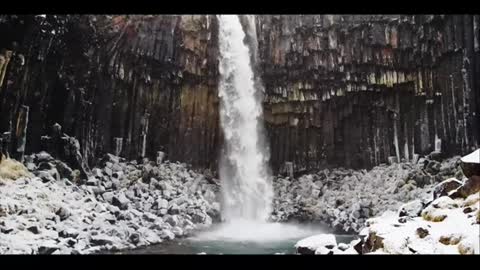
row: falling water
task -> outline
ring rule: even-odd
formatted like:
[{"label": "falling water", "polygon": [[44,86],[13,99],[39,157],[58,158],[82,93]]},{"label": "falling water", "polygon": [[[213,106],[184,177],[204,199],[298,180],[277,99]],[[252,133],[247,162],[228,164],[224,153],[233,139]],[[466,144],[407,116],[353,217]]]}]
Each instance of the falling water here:
[{"label": "falling water", "polygon": [[[321,228],[309,228],[295,224],[273,223],[267,221],[272,209],[273,194],[272,179],[268,166],[269,152],[266,146],[262,122],[262,88],[259,76],[255,76],[252,66],[257,61],[255,24],[253,16],[243,17],[248,37],[245,35],[239,16],[223,15],[218,17],[219,25],[219,40],[220,56],[219,63],[220,77],[219,88],[221,124],[224,135],[224,144],[219,171],[222,182],[223,201],[222,206],[222,216],[225,221],[214,229],[200,233],[194,237],[190,237],[190,241],[198,241],[197,245],[212,246],[230,246],[232,242],[248,250],[260,243],[267,246],[284,243],[293,246],[294,242],[303,237],[321,232]],[[249,47],[253,49],[251,56]]]},{"label": "falling water", "polygon": [[266,148],[263,144],[264,140],[260,118],[262,114],[261,101],[258,97],[258,91],[255,84],[249,49],[244,42],[246,36],[243,29],[238,16],[232,15],[218,15],[219,24],[220,72],[219,96],[221,101],[220,110],[221,121],[225,142],[219,170],[222,183],[223,198],[222,213],[223,218],[228,222],[243,220],[263,222],[267,220],[271,211],[271,206],[273,195],[273,190],[267,163],[268,159]]}]

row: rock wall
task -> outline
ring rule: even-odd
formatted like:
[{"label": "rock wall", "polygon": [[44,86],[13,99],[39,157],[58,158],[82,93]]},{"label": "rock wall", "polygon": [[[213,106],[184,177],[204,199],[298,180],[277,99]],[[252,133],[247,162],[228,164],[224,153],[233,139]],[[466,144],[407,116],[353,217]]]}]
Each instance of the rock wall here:
[{"label": "rock wall", "polygon": [[293,161],[297,171],[321,166],[325,162],[356,168],[369,167],[387,161],[389,157],[409,160],[415,158],[413,154],[427,154],[438,149],[447,155],[466,153],[479,145],[479,55],[479,15],[365,16],[341,16],[337,15],[303,16],[261,16],[257,21],[259,44],[259,54],[262,61],[263,78],[267,94],[265,102],[265,118],[269,128],[273,167],[277,170],[283,166],[285,161]]},{"label": "rock wall", "polygon": [[[216,162],[218,145],[217,72],[216,20],[212,16],[68,16],[26,16],[2,17],[2,36],[6,35],[11,39],[4,42],[4,51],[0,61],[2,67],[0,131],[12,130],[16,124],[20,103],[30,106],[30,118],[27,136],[26,152],[41,151],[40,137],[50,132],[50,127],[57,122],[63,127],[64,132],[79,139],[83,154],[91,163],[103,153],[108,152],[131,158],[147,157],[154,158],[157,151],[165,151],[170,160],[181,160],[199,167],[213,167]],[[20,26],[18,36],[12,36],[8,30]],[[17,138],[13,136],[10,152],[15,152]],[[11,58],[23,58],[23,63],[12,63]]]},{"label": "rock wall", "polygon": [[[359,16],[268,16],[256,17],[257,40],[259,44],[257,64],[265,85],[265,117],[272,156],[271,160],[274,171],[282,171],[285,161],[293,162],[296,171],[321,167],[326,164],[354,167],[368,167],[385,162],[391,157],[413,159],[415,154],[427,154],[437,148],[447,155],[465,153],[479,145],[478,95],[480,64],[479,15]],[[129,158],[155,157],[157,151],[166,151],[167,159],[184,161],[196,167],[215,169],[222,139],[219,126],[217,88],[218,70],[217,21],[215,16],[202,15],[114,16],[99,15],[91,16],[28,16],[0,15],[0,132],[12,132],[3,136],[10,153],[17,156],[42,150],[41,136],[51,133],[50,127],[58,122],[65,133],[79,140],[83,155],[91,164],[106,151]],[[28,120],[25,131],[25,112],[28,106]]]}]

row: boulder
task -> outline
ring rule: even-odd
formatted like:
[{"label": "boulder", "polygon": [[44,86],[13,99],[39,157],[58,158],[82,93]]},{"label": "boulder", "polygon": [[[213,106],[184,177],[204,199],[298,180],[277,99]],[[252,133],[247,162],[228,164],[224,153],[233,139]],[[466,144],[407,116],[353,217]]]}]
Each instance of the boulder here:
[{"label": "boulder", "polygon": [[416,233],[418,237],[422,239],[429,235],[429,231],[427,229],[420,227],[416,229]]},{"label": "boulder", "polygon": [[434,199],[438,198],[442,196],[446,196],[450,193],[449,192],[456,189],[462,185],[462,182],[454,178],[450,178],[446,180],[445,180],[434,187],[433,196],[434,194]]},{"label": "boulder", "polygon": [[175,234],[169,230],[167,229],[163,229],[160,235],[161,237],[161,238],[165,239],[172,240],[175,238]]},{"label": "boulder", "polygon": [[71,215],[70,211],[66,208],[65,207],[61,207],[54,213],[58,216],[59,216],[61,221],[65,220],[66,219]]},{"label": "boulder", "polygon": [[179,224],[178,219],[179,218],[175,215],[170,215],[165,218],[165,222],[169,224],[173,227],[177,226]]},{"label": "boulder", "polygon": [[102,194],[103,199],[107,202],[111,204],[113,203],[113,201],[114,193],[112,192],[106,192]]},{"label": "boulder", "polygon": [[180,207],[176,204],[172,204],[168,209],[168,213],[172,215],[175,215],[180,214]]},{"label": "boulder", "polygon": [[46,162],[54,160],[54,158],[48,153],[44,151],[42,151],[36,154],[35,153],[35,158],[37,162],[38,163],[46,161]]},{"label": "boulder", "polygon": [[339,243],[338,245],[338,249],[342,251],[344,251],[348,249],[349,248],[351,247],[347,244],[343,243]]},{"label": "boulder", "polygon": [[50,243],[44,243],[38,247],[38,251],[37,249],[38,254],[44,255],[48,255],[52,254],[60,248],[57,244],[53,243],[53,241]]},{"label": "boulder", "polygon": [[298,254],[315,254],[315,251],[320,248],[324,248],[331,249],[337,245],[337,243],[334,235],[330,234],[319,234],[321,235],[317,235],[306,238],[299,241],[295,244],[295,247]]},{"label": "boulder", "polygon": [[124,210],[128,209],[128,206],[130,202],[122,192],[121,194],[113,196],[112,199],[112,203],[113,205],[118,207],[122,210]]},{"label": "boulder", "polygon": [[40,232],[37,226],[29,226],[31,227],[27,227],[27,230],[33,233],[34,234],[39,234]]},{"label": "boulder", "polygon": [[155,204],[157,209],[167,209],[168,205],[168,201],[162,198],[161,198],[157,200]]},{"label": "boulder", "polygon": [[97,234],[99,235],[94,235],[90,237],[90,244],[93,246],[112,245],[113,243],[113,238],[105,234]]},{"label": "boulder", "polygon": [[140,235],[137,233],[132,233],[129,238],[129,241],[135,245],[137,245],[139,243],[140,239]]},{"label": "boulder", "polygon": [[400,207],[399,213],[399,217],[405,217],[403,216],[412,217],[416,217],[420,216],[421,212],[423,208],[423,204],[422,204],[421,200],[418,199],[404,204]]},{"label": "boulder", "polygon": [[65,163],[60,161],[56,161],[55,163],[55,167],[59,174],[61,178],[64,178],[71,179],[72,177],[73,170]]},{"label": "boulder", "polygon": [[184,233],[182,229],[180,227],[176,226],[171,230],[175,235],[176,236],[182,236]]},{"label": "boulder", "polygon": [[74,239],[78,237],[79,233],[80,232],[75,229],[71,228],[67,228],[59,232],[59,236],[63,238],[72,238]]},{"label": "boulder", "polygon": [[477,149],[477,150],[461,158],[461,167],[464,174],[467,178],[469,178],[474,175],[479,176],[480,176],[480,149]]},{"label": "boulder", "polygon": [[153,214],[148,212],[144,212],[142,216],[144,219],[150,222],[152,222],[156,220],[157,218],[157,216]]},{"label": "boulder", "polygon": [[480,176],[476,175],[472,175],[467,179],[463,185],[459,187],[449,195],[450,197],[455,198],[467,198],[469,195],[474,194],[480,192]]}]

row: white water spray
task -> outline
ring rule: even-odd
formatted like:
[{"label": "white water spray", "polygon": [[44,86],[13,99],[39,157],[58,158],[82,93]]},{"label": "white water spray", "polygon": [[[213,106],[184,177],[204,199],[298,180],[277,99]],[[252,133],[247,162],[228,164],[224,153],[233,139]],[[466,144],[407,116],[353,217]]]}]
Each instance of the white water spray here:
[{"label": "white water spray", "polygon": [[259,118],[262,114],[261,100],[257,98],[258,94],[255,86],[248,45],[244,44],[245,35],[238,16],[232,15],[218,15],[219,24],[220,72],[219,95],[221,102],[220,107],[221,125],[223,130],[225,142],[219,170],[222,183],[223,198],[222,215],[227,222],[242,220],[265,222],[270,215],[273,196],[273,190],[267,163],[268,155],[264,146]]},{"label": "white water spray", "polygon": [[[292,224],[273,223],[267,222],[272,209],[273,194],[272,179],[268,165],[269,153],[266,148],[263,127],[261,123],[262,110],[261,85],[259,78],[255,79],[251,63],[252,59],[256,62],[256,37],[254,20],[253,16],[246,18],[246,30],[250,36],[247,40],[238,16],[223,15],[218,17],[219,23],[220,72],[219,95],[221,101],[220,108],[221,124],[225,138],[225,142],[221,158],[219,171],[222,184],[223,201],[222,208],[222,215],[226,222],[222,224],[214,230],[203,232],[190,239],[199,241],[220,242],[280,242],[293,239],[297,240],[303,237],[322,232],[319,228],[309,228]],[[249,48],[243,41],[250,40],[253,49],[251,58]]]}]

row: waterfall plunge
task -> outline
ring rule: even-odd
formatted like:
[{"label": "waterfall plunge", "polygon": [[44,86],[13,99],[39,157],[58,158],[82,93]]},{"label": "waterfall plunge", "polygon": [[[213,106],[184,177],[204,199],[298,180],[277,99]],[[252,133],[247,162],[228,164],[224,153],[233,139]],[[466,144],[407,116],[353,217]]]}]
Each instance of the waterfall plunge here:
[{"label": "waterfall plunge", "polygon": [[260,118],[262,114],[262,106],[258,91],[255,85],[249,49],[244,42],[245,34],[238,16],[232,15],[222,15],[218,17],[219,23],[220,73],[219,96],[221,101],[220,108],[221,124],[223,131],[225,142],[220,165],[220,177],[222,181],[223,203],[222,215],[227,222],[237,222],[241,220],[265,222],[270,215],[273,192],[268,166],[268,152],[263,144],[264,140]]},{"label": "waterfall plunge", "polygon": [[[259,242],[263,244],[269,242],[280,242],[293,239],[297,240],[313,234],[324,233],[318,228],[312,228],[293,224],[271,223],[267,221],[272,209],[273,191],[268,163],[269,154],[265,146],[265,139],[261,122],[262,111],[261,100],[261,84],[252,71],[251,59],[256,62],[256,44],[250,44],[253,49],[251,58],[248,46],[244,42],[246,37],[238,16],[230,15],[219,15],[220,80],[219,88],[221,125],[225,136],[225,142],[220,165],[220,177],[222,181],[223,202],[222,207],[222,215],[226,222],[213,230],[203,232],[190,239],[200,241],[208,241],[209,245],[223,241],[234,242]],[[253,15],[245,18],[250,42],[256,43],[256,35]]]}]

